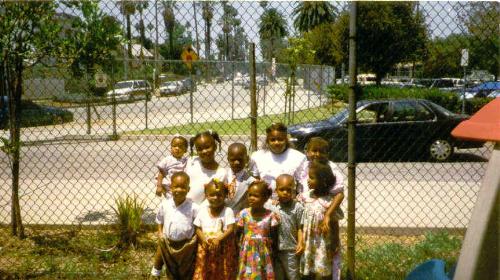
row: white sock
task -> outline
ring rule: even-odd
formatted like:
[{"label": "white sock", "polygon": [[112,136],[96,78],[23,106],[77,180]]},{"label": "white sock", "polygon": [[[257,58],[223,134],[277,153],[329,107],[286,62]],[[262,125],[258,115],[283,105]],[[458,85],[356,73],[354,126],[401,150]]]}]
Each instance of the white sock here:
[{"label": "white sock", "polygon": [[160,276],[161,274],[161,269],[159,270],[154,267],[153,267],[151,271],[151,275],[154,276]]}]

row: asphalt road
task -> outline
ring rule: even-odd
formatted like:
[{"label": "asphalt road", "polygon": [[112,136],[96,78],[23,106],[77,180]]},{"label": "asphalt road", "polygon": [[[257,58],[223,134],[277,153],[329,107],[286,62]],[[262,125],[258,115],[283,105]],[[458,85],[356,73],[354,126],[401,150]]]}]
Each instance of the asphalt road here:
[{"label": "asphalt road", "polygon": [[[151,221],[159,201],[154,195],[154,178],[156,174],[155,164],[167,150],[168,141],[137,139],[136,141],[60,143],[23,147],[20,185],[21,205],[25,222],[35,224],[103,224],[112,222],[114,199],[126,193],[135,193],[146,203],[148,220]],[[467,226],[471,212],[487,163],[480,155],[462,154],[460,161],[441,163],[421,162],[389,163],[362,163],[357,166],[356,214],[358,226],[371,227],[463,228]],[[10,172],[6,155],[0,154],[0,190],[2,194],[0,200],[0,221],[7,224],[10,219]],[[223,151],[232,142],[246,139],[225,137]],[[487,158],[492,147],[488,147],[474,151]],[[221,164],[226,165],[224,152],[217,155]],[[338,165],[346,175],[347,169],[343,162]],[[347,199],[343,204],[344,211],[347,206]],[[461,161],[467,157],[470,161]]]}]

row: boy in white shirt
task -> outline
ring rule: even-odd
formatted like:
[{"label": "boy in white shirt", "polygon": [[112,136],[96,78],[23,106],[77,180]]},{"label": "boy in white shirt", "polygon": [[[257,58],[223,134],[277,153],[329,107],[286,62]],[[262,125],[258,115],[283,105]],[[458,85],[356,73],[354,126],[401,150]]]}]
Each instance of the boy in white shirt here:
[{"label": "boy in white shirt", "polygon": [[235,214],[247,207],[246,193],[249,185],[255,180],[250,174],[246,167],[249,159],[246,146],[241,143],[233,143],[228,148],[228,154],[227,159],[230,166],[227,172],[228,176],[227,178],[228,190],[228,196],[226,200],[226,205],[233,210]]},{"label": "boy in white shirt", "polygon": [[171,180],[171,191],[172,199],[163,199],[158,211],[156,218],[160,240],[154,257],[153,266],[151,273],[153,277],[159,278],[163,264],[165,264],[168,279],[191,279],[193,275],[193,271],[197,248],[196,241],[195,228],[193,222],[198,212],[198,206],[189,199],[185,198],[189,190],[189,177],[184,171],[173,173]]}]

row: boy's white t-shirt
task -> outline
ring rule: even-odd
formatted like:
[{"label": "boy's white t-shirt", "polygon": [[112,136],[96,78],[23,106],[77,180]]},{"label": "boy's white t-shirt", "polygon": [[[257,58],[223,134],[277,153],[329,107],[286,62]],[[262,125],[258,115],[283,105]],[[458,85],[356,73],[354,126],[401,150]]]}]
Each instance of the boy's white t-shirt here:
[{"label": "boy's white t-shirt", "polygon": [[204,168],[201,164],[199,157],[195,157],[189,159],[186,166],[185,172],[189,175],[190,179],[190,190],[187,195],[188,198],[192,199],[194,203],[201,204],[205,200],[204,185],[211,181],[213,179],[217,179],[222,182],[226,181],[227,174],[225,169],[219,166],[216,170],[211,170]]},{"label": "boy's white t-shirt", "polygon": [[235,223],[235,219],[233,210],[228,207],[224,207],[224,209],[220,212],[218,216],[214,217],[210,214],[208,206],[202,206],[199,210],[197,215],[193,223],[195,226],[200,227],[205,234],[209,236],[215,236],[221,234],[226,230],[228,226]]},{"label": "boy's white t-shirt", "polygon": [[250,168],[251,172],[254,176],[258,176],[269,184],[275,194],[275,179],[282,174],[287,174],[293,176],[298,180],[298,173],[301,166],[306,159],[306,156],[302,153],[292,148],[288,148],[282,154],[275,154],[268,150],[260,150],[253,153],[250,159]]}]

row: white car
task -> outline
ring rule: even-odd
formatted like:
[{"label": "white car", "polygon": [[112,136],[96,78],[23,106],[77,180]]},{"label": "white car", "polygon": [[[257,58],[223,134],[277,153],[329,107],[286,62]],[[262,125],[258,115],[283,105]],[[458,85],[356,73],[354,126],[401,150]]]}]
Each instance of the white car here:
[{"label": "white car", "polygon": [[160,96],[164,96],[180,94],[184,92],[186,90],[182,81],[169,81],[161,84],[159,88],[159,92]]},{"label": "white car", "polygon": [[146,98],[150,98],[152,88],[151,87],[148,81],[144,80],[130,80],[126,81],[122,81],[118,82],[114,85],[113,89],[107,92],[106,95],[108,99],[112,99],[114,95],[115,100],[137,100]]}]

